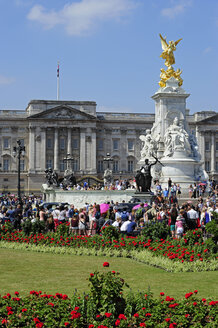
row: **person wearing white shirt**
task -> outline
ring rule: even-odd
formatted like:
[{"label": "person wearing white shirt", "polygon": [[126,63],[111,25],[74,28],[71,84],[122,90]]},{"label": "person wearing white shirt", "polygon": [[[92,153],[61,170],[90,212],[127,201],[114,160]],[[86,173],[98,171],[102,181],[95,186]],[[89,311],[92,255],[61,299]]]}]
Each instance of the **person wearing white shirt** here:
[{"label": "person wearing white shirt", "polygon": [[196,212],[195,210],[193,205],[192,205],[190,210],[187,213],[187,217],[190,223],[190,227],[191,229],[195,229],[197,226],[197,220],[199,217],[197,210]]},{"label": "person wearing white shirt", "polygon": [[128,226],[131,222],[130,218],[128,221],[124,221],[124,222],[121,226],[120,231],[121,233],[126,234],[127,232],[127,228]]}]

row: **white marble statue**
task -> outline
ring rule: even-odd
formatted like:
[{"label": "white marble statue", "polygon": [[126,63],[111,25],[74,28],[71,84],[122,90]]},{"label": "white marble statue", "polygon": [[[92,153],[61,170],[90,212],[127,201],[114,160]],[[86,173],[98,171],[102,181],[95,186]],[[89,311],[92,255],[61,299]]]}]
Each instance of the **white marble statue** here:
[{"label": "white marble statue", "polygon": [[201,156],[199,152],[199,149],[196,138],[193,131],[192,132],[189,136],[189,140],[191,147],[194,158],[199,161],[201,158]]},{"label": "white marble statue", "polygon": [[146,135],[140,135],[140,139],[143,143],[143,147],[141,151],[141,159],[150,158],[156,153],[156,142],[153,138],[151,134],[151,130],[149,129],[146,130]]},{"label": "white marble statue", "polygon": [[187,132],[182,125],[179,125],[179,120],[176,116],[173,122],[166,130],[164,137],[165,150],[164,155],[166,157],[171,157],[175,151],[182,151],[186,153],[189,157],[191,154],[191,146],[189,140],[189,136]]},{"label": "white marble statue", "polygon": [[111,171],[108,167],[104,172],[104,185],[107,185],[113,182],[113,178],[112,169]]}]

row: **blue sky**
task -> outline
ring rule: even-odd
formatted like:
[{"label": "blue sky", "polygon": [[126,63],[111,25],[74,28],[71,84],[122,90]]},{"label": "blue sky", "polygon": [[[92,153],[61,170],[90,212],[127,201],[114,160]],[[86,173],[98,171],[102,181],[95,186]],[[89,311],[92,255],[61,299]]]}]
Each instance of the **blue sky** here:
[{"label": "blue sky", "polygon": [[187,107],[193,112],[204,110],[217,110],[218,60],[218,0],[69,0],[0,0],[0,29],[1,33],[0,70],[0,109],[25,109],[30,99],[56,99],[56,79],[57,61],[60,60],[60,100],[92,100],[97,102],[98,111],[141,112],[154,112],[154,103],[151,97],[158,89],[160,68],[165,67],[163,59],[159,57],[162,51],[159,37],[159,33],[167,37],[167,41],[184,38],[178,45],[175,53],[176,63],[173,67],[182,69],[183,86],[186,91],[191,94],[187,101]]}]

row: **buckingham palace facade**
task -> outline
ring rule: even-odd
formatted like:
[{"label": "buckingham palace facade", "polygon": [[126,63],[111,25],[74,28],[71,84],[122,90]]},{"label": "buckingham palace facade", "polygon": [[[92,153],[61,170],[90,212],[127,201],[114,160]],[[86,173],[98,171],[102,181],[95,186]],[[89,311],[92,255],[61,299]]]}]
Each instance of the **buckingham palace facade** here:
[{"label": "buckingham palace facade", "polygon": [[[114,160],[112,164],[115,178],[128,178],[133,177],[137,168],[137,163],[140,157],[141,143],[139,136],[152,126],[154,122],[154,114],[134,113],[113,113],[96,111],[96,103],[91,101],[75,101],[31,100],[25,110],[0,110],[0,192],[17,192],[17,158],[13,156],[13,150],[19,139],[26,149],[25,154],[21,159],[20,165],[21,173],[21,190],[26,193],[35,193],[41,191],[41,186],[45,181],[45,169],[51,167],[58,173],[59,177],[63,176],[65,168],[64,158],[70,153],[73,158],[73,169],[77,178],[84,176],[94,176],[102,180],[104,168],[104,158],[108,152]],[[204,111],[189,115],[187,110],[187,118],[191,130],[195,132],[204,166],[210,177],[216,179],[218,178],[218,113],[211,111]]]}]

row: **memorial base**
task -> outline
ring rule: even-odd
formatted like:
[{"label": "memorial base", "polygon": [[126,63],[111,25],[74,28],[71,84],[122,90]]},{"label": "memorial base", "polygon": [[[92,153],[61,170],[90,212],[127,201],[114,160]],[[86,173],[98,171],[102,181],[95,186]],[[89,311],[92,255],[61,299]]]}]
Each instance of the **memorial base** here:
[{"label": "memorial base", "polygon": [[153,193],[151,192],[135,192],[133,196],[135,202],[140,202],[147,203],[147,204],[151,205],[155,197]]}]

